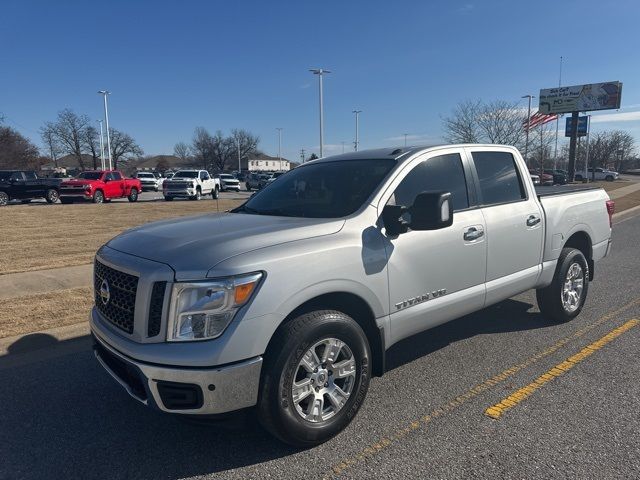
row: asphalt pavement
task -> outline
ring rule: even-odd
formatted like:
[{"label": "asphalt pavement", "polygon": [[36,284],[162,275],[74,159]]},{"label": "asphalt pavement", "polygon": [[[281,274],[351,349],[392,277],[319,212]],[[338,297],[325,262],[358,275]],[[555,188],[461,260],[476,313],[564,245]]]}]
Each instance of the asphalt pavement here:
[{"label": "asphalt pavement", "polygon": [[[0,359],[0,478],[137,478],[160,479],[195,478],[610,478],[640,478],[640,348],[640,324],[640,294],[638,290],[640,216],[619,220],[614,227],[612,255],[596,265],[594,282],[590,285],[588,301],[580,316],[569,323],[556,325],[540,315],[532,291],[449,323],[397,344],[390,351],[386,376],[373,380],[363,408],[349,427],[335,439],[313,449],[298,451],[282,444],[262,431],[250,416],[234,425],[196,425],[146,409],[130,398],[102,369],[93,358],[88,337],[56,343],[31,353],[10,353]],[[495,420],[485,410],[509,399],[509,407]],[[571,369],[557,370],[572,357]],[[531,385],[528,396],[517,393]]]}]

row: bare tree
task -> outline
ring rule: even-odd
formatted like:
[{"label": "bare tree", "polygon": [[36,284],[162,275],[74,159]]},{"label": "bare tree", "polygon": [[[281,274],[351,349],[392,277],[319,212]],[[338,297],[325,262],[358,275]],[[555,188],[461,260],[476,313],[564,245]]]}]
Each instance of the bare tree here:
[{"label": "bare tree", "polygon": [[38,166],[38,149],[30,141],[15,130],[9,127],[4,126],[0,126],[0,169],[20,168],[27,169],[36,169]]},{"label": "bare tree", "polygon": [[90,125],[90,119],[85,115],[78,115],[68,108],[58,113],[57,121],[53,122],[47,122],[44,126],[44,130],[50,130],[60,146],[63,152],[75,157],[81,170],[86,170],[82,156],[86,134],[86,130]]},{"label": "bare tree", "polygon": [[445,135],[446,142],[455,143],[478,143],[480,140],[480,133],[477,119],[482,109],[482,104],[479,100],[475,101],[468,100],[458,104],[454,109],[451,116],[443,118]]},{"label": "bare tree", "polygon": [[47,149],[56,169],[58,166],[57,161],[59,156],[61,155],[63,151],[58,139],[53,129],[46,125],[40,129],[41,138],[44,145]]},{"label": "bare tree", "polygon": [[174,155],[180,159],[182,163],[186,165],[186,164],[190,163],[192,159],[191,154],[191,149],[187,143],[183,142],[177,142],[174,147]]},{"label": "bare tree", "polygon": [[143,150],[130,135],[115,129],[111,128],[109,129],[110,135],[111,151],[111,156],[113,163],[113,168],[118,170],[118,162],[143,155]]},{"label": "bare tree", "polygon": [[85,148],[89,151],[92,156],[93,165],[93,169],[96,170],[98,169],[98,161],[100,144],[99,133],[96,128],[92,126],[88,126],[84,132],[84,144]]},{"label": "bare tree", "polygon": [[198,164],[204,168],[214,171],[222,172],[226,170],[228,166],[235,165],[238,158],[238,147],[239,147],[241,159],[246,159],[248,155],[256,151],[259,141],[258,137],[245,130],[239,129],[232,130],[231,135],[227,137],[219,130],[212,136],[207,130],[202,127],[195,128],[195,130],[190,150]]},{"label": "bare tree", "polygon": [[[618,130],[591,132],[589,143],[589,167],[612,167],[619,171],[623,171],[629,165],[634,163],[633,158],[635,154],[635,146],[634,139],[629,133]],[[583,168],[586,156],[586,141],[583,139],[577,149],[577,168]],[[568,157],[568,147],[563,147],[563,155]]]},{"label": "bare tree", "polygon": [[207,169],[209,164],[211,163],[212,155],[213,138],[204,127],[197,127],[195,130],[190,149],[193,154],[198,165],[202,166],[202,168]]},{"label": "bare tree", "polygon": [[468,100],[458,104],[454,109],[451,116],[443,118],[443,128],[445,132],[445,139],[452,143],[482,143],[505,144],[522,147],[525,136],[525,130],[523,124],[526,119],[526,114],[519,108],[517,103],[513,103],[502,100],[496,100],[486,104],[480,101],[472,101]]},{"label": "bare tree", "polygon": [[[238,161],[238,148],[241,161],[248,159],[249,155],[256,153],[258,145],[260,140],[258,136],[254,135],[243,129],[233,129],[231,133],[231,138],[232,138],[235,150],[235,156],[232,154],[232,160]],[[230,162],[233,166],[233,162]]]}]

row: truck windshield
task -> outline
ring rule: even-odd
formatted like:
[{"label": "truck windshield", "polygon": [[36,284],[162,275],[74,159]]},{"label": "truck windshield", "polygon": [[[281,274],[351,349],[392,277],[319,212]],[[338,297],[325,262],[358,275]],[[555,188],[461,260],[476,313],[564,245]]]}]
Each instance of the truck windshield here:
[{"label": "truck windshield", "polygon": [[396,164],[394,159],[378,159],[374,160],[349,160],[311,164],[296,168],[278,181],[270,184],[232,212],[280,216],[320,218],[337,218],[349,215],[359,209]]},{"label": "truck windshield", "polygon": [[198,178],[198,172],[196,171],[178,171],[172,176],[175,178]]},{"label": "truck windshield", "polygon": [[81,172],[77,177],[78,179],[97,180],[101,178],[102,174],[102,172]]}]

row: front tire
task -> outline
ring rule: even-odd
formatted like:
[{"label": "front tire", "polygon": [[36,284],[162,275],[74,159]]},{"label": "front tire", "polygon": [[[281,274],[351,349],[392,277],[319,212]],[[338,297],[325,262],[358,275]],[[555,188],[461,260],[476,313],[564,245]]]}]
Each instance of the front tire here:
[{"label": "front tire", "polygon": [[213,187],[211,194],[213,199],[218,199],[219,197],[219,190],[217,186],[214,189]]},{"label": "front tire", "polygon": [[56,203],[59,198],[59,194],[57,190],[55,189],[48,189],[46,193],[45,198],[46,202],[50,204]]},{"label": "front tire", "polygon": [[8,205],[10,198],[7,192],[0,191],[0,206],[4,206]]},{"label": "front tire", "polygon": [[610,175],[606,176],[605,180],[608,182],[612,182],[614,181],[614,177]]},{"label": "front tire", "polygon": [[589,267],[586,259],[580,250],[572,248],[564,248],[558,260],[552,283],[545,288],[536,290],[536,296],[539,308],[543,315],[561,323],[569,321],[574,318],[581,312],[587,297],[589,282]]},{"label": "front tire", "polygon": [[127,197],[129,202],[136,202],[138,199],[138,191],[136,188],[132,188],[128,197]]},{"label": "front tire", "polygon": [[268,349],[262,375],[262,389],[258,405],[260,422],[271,433],[284,442],[297,447],[309,447],[325,442],[343,430],[355,416],[362,404],[368,389],[371,373],[371,355],[367,338],[361,327],[350,317],[339,311],[324,310],[311,312],[300,316],[283,326]]},{"label": "front tire", "polygon": [[102,204],[104,201],[104,194],[102,193],[103,192],[99,190],[95,192],[92,199],[93,203],[98,204]]}]

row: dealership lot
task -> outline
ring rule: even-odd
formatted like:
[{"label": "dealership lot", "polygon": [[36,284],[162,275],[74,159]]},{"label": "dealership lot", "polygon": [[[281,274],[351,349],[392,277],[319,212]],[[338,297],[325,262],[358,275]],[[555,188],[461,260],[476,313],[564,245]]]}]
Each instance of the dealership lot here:
[{"label": "dealership lot", "polygon": [[[425,333],[392,347],[386,376],[374,380],[364,407],[349,428],[336,439],[309,451],[297,451],[278,443],[250,422],[244,427],[194,425],[149,411],[128,397],[95,363],[87,337],[59,342],[42,334],[24,338],[0,358],[0,381],[9,387],[0,391],[0,442],[3,446],[0,478],[84,477],[137,478],[260,478],[341,477],[345,478],[468,477],[489,478],[542,477],[637,478],[640,474],[640,454],[636,445],[640,434],[640,374],[637,345],[640,338],[640,326],[631,320],[640,318],[640,297],[637,293],[638,260],[636,235],[640,228],[640,217],[618,217],[613,233],[614,247],[611,256],[599,263],[584,312],[570,324],[553,325],[539,315],[532,291]],[[484,412],[545,375],[552,377],[526,398],[519,398],[496,420]],[[562,374],[553,369],[586,348],[593,352]],[[104,212],[115,207],[131,213],[144,205],[60,206]],[[190,210],[213,201],[171,203]],[[50,346],[20,354],[29,342]],[[142,223],[146,210],[133,215]]]}]

